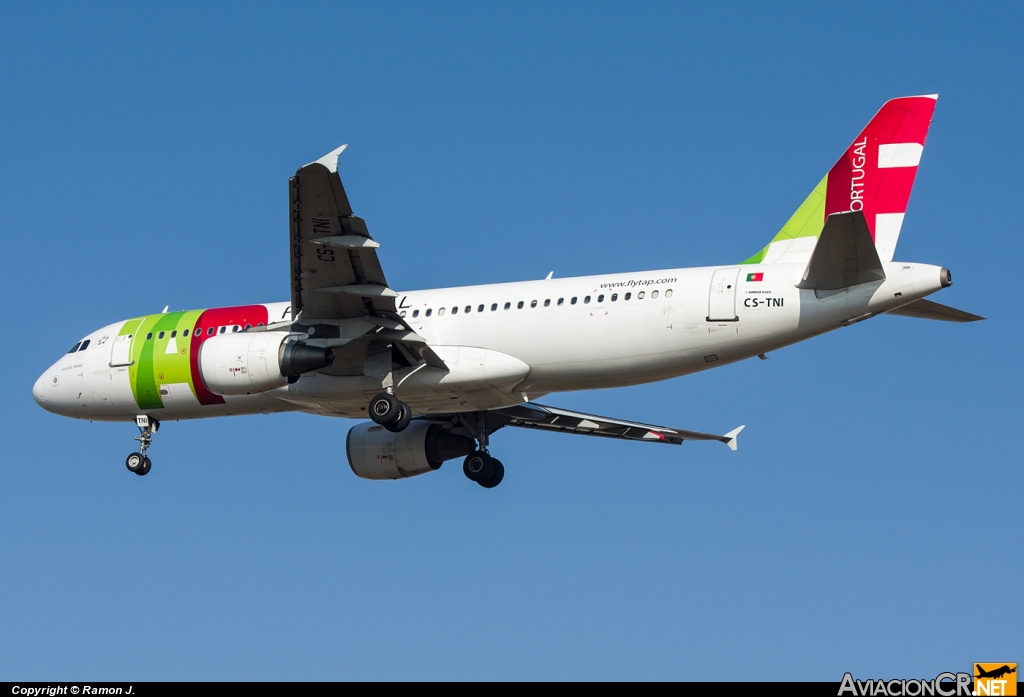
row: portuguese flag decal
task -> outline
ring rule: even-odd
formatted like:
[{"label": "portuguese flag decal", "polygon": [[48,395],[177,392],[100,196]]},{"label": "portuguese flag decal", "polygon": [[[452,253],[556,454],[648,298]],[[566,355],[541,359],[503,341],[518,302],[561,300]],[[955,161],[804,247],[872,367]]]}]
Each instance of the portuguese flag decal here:
[{"label": "portuguese flag decal", "polygon": [[764,274],[762,273],[749,273],[746,277],[746,282],[762,282]]}]

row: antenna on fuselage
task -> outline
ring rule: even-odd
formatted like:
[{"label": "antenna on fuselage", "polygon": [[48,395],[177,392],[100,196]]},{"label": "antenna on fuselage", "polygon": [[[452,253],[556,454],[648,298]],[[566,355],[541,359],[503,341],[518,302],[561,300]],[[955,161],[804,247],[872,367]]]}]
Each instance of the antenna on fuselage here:
[{"label": "antenna on fuselage", "polygon": [[169,309],[169,305],[166,305],[164,309],[162,310],[161,314],[165,314],[167,313]]},{"label": "antenna on fuselage", "polygon": [[551,280],[553,276],[553,271],[550,271],[548,275],[546,276],[544,280]]}]

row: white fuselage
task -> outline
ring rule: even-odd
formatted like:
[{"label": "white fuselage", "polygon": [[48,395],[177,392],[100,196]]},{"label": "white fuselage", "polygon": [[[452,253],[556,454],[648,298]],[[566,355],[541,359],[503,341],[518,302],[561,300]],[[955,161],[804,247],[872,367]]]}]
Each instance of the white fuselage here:
[{"label": "white fuselage", "polygon": [[[394,372],[395,392],[418,413],[451,413],[508,406],[554,392],[614,387],[652,382],[699,371],[762,354],[925,297],[941,288],[940,266],[891,262],[883,264],[887,278],[826,295],[796,288],[807,263],[692,268],[414,291],[399,294],[398,305],[403,317],[449,367],[448,371],[423,366]],[[112,364],[112,344],[124,321],[89,334],[90,350],[65,355],[40,376],[33,390],[36,400],[49,411],[89,420],[131,420],[142,411],[159,420],[294,410],[349,417],[365,417],[368,399],[381,391],[381,380],[369,368],[363,376],[337,376],[323,372],[303,375],[296,383],[260,394],[224,397],[224,404],[200,404],[186,385],[161,385],[162,408],[142,410],[133,393],[129,367]],[[289,315],[288,302],[267,305],[271,323]]]}]

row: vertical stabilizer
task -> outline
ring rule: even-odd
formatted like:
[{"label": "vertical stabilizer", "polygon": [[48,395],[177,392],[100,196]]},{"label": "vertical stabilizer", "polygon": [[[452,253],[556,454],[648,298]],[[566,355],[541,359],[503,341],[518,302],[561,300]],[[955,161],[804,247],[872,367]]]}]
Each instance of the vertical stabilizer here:
[{"label": "vertical stabilizer", "polygon": [[773,263],[777,261],[807,261],[827,218],[834,213],[863,211],[879,257],[883,262],[892,260],[938,95],[894,98],[885,103],[879,111],[766,247],[743,263]]}]

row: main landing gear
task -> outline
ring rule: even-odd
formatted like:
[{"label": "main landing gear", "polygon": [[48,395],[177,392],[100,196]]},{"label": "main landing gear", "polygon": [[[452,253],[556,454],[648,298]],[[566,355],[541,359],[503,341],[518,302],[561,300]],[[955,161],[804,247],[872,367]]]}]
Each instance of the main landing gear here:
[{"label": "main landing gear", "polygon": [[504,467],[500,460],[491,456],[486,451],[478,450],[469,454],[464,461],[463,468],[464,474],[471,480],[488,489],[496,487],[504,479]]},{"label": "main landing gear", "polygon": [[397,399],[390,387],[387,391],[373,398],[369,405],[369,415],[374,422],[382,426],[387,430],[395,433],[403,431],[410,424],[412,417],[411,409],[403,402]]},{"label": "main landing gear", "polygon": [[488,438],[484,414],[481,412],[476,415],[476,425],[472,424],[470,418],[463,417],[462,421],[467,430],[473,432],[478,443],[478,449],[467,456],[464,461],[463,466],[464,473],[467,478],[485,488],[491,489],[499,485],[504,478],[505,470],[501,461],[489,455],[488,450]]},{"label": "main landing gear", "polygon": [[138,415],[135,420],[141,435],[135,438],[140,444],[140,452],[130,454],[126,460],[126,466],[128,470],[140,476],[146,475],[151,470],[151,460],[145,455],[152,442],[153,434],[159,430],[159,422],[146,415]]}]

